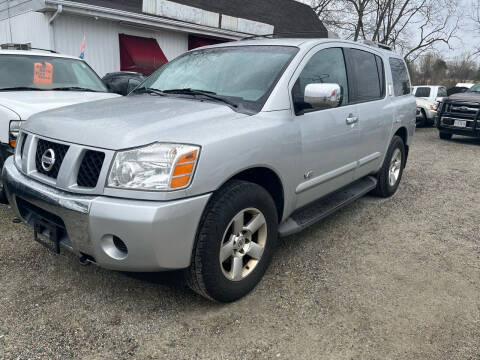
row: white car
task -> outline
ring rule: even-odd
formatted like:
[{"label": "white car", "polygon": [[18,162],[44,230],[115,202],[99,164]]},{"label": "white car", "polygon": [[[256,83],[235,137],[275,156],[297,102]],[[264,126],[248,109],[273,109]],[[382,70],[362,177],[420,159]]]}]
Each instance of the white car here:
[{"label": "white car", "polygon": [[[110,93],[97,74],[89,66],[85,61],[78,58],[41,50],[0,50],[0,173],[6,159],[12,155],[21,123],[34,114],[55,108],[86,102],[118,97],[119,95]],[[0,179],[0,202],[5,202],[5,198]]]},{"label": "white car", "polygon": [[435,86],[425,85],[423,86],[415,86],[413,89],[413,93],[417,100],[417,107],[416,120],[417,126],[433,125],[437,114],[438,105],[442,102],[443,98],[448,97],[446,88],[442,86]]}]

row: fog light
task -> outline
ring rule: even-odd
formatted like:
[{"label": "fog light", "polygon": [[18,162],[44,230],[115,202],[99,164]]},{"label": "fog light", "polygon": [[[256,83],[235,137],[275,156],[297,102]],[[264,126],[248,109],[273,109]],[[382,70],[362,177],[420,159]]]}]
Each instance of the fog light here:
[{"label": "fog light", "polygon": [[105,235],[101,241],[101,247],[106,254],[111,258],[118,260],[123,260],[127,258],[128,254],[128,248],[124,241],[123,241],[118,237],[114,235]]},{"label": "fog light", "polygon": [[128,249],[125,243],[119,238],[115,236],[113,236],[113,242],[115,246],[119,251],[123,253],[128,254]]}]

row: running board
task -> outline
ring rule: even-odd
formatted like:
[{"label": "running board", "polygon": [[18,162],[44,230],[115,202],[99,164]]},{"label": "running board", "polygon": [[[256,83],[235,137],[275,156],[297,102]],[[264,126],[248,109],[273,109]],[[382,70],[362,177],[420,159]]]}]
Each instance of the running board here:
[{"label": "running board", "polygon": [[296,211],[284,222],[279,226],[279,236],[284,237],[297,233],[314,224],[365,195],[377,187],[377,179],[371,176],[369,176],[359,180],[300,209]]}]

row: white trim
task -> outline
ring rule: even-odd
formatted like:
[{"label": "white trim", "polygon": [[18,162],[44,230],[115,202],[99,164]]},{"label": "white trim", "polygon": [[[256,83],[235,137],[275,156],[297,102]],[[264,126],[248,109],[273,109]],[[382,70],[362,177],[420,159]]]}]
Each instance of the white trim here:
[{"label": "white trim", "polygon": [[242,33],[190,23],[145,14],[141,14],[120,10],[90,5],[64,0],[43,0],[45,5],[35,11],[56,11],[58,5],[63,5],[63,13],[100,18],[115,21],[139,25],[152,28],[172,30],[176,31],[224,38],[234,40],[240,40],[246,36]]},{"label": "white trim", "polygon": [[218,28],[220,23],[220,14],[181,4],[166,0],[143,0],[142,10],[144,13],[177,20],[184,22]]}]

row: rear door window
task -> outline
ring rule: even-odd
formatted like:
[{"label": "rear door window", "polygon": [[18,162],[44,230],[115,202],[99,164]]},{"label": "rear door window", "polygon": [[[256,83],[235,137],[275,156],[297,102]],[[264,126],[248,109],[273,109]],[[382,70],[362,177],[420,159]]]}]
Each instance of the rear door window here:
[{"label": "rear door window", "polygon": [[351,85],[351,101],[357,103],[371,101],[380,99],[385,96],[385,79],[383,62],[381,58],[369,52],[356,49],[348,49],[348,59],[349,81]]},{"label": "rear door window", "polygon": [[439,88],[438,92],[437,97],[446,97],[448,96],[446,88],[442,88],[444,87],[440,88]]},{"label": "rear door window", "polygon": [[429,87],[418,87],[415,93],[415,96],[418,97],[426,97],[426,98],[430,97],[431,92],[431,88]]},{"label": "rear door window", "polygon": [[408,71],[404,61],[400,59],[396,58],[391,58],[389,60],[392,73],[394,92],[395,96],[400,96],[407,95],[411,93],[411,86]]}]

